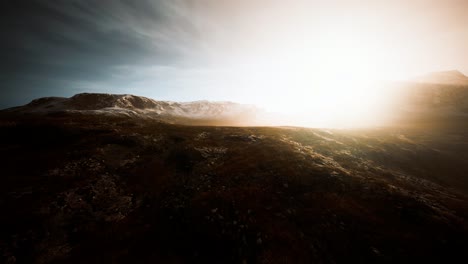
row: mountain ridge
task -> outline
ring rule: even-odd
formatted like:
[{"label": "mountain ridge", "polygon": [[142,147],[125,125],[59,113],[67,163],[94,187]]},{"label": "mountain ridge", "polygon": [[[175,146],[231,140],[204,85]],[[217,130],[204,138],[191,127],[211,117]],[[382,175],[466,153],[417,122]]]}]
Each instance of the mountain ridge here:
[{"label": "mountain ridge", "polygon": [[97,114],[117,116],[129,116],[154,119],[178,119],[176,118],[191,119],[229,120],[238,119],[242,119],[248,122],[253,122],[259,110],[256,106],[242,104],[226,101],[209,101],[205,100],[188,102],[159,101],[146,97],[127,94],[87,93],[80,93],[68,98],[64,97],[44,97],[36,99],[25,105],[1,110],[4,112],[30,114],[48,114],[65,112],[70,113],[76,113]]}]

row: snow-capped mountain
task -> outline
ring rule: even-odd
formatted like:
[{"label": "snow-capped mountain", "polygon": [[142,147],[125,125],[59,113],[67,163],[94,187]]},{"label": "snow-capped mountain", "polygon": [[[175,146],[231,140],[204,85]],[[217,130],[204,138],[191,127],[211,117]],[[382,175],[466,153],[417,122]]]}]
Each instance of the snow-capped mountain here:
[{"label": "snow-capped mountain", "polygon": [[145,97],[126,94],[121,95],[115,94],[80,93],[69,98],[57,97],[47,97],[36,99],[23,106],[7,109],[8,112],[45,114],[58,112],[95,114],[136,116],[146,118],[171,118],[210,119],[231,119],[242,118],[253,121],[259,111],[254,105],[247,105],[230,102],[217,102],[205,101],[183,102],[159,101]]}]

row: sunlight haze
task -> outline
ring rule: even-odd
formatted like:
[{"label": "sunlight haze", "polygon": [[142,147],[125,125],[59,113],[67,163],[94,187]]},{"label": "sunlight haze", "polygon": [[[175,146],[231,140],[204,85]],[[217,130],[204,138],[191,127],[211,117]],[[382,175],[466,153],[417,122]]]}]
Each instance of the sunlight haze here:
[{"label": "sunlight haze", "polygon": [[[375,106],[379,106],[389,93],[379,81],[405,80],[430,71],[466,67],[465,62],[454,52],[466,50],[467,34],[461,21],[468,21],[463,15],[467,5],[456,6],[447,1],[298,1],[291,2],[277,1],[242,1],[234,3],[227,1],[210,1],[204,5],[195,5],[192,10],[200,22],[199,27],[206,27],[200,38],[208,55],[203,62],[226,71],[217,86],[235,90],[227,93],[238,101],[253,103],[273,112],[289,114],[311,125],[328,125],[344,122],[373,122],[381,117]],[[464,33],[460,39],[460,30]]]}]

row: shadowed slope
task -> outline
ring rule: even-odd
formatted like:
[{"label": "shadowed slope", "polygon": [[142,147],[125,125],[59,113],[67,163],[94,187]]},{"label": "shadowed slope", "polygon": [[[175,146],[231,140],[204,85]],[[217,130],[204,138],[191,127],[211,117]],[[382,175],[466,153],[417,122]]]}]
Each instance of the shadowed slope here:
[{"label": "shadowed slope", "polygon": [[15,116],[2,118],[0,130],[2,168],[0,205],[5,213],[1,216],[2,255],[5,260],[14,258],[20,262],[66,263],[99,262],[164,262],[183,263],[187,262],[236,263],[245,261],[266,263],[391,262],[447,262],[466,258],[468,204],[467,194],[466,135],[452,130],[453,137],[438,138],[433,130],[428,133],[410,129],[350,130],[330,130],[291,128],[190,127],[166,124],[150,120],[94,115],[60,115],[40,118]]}]

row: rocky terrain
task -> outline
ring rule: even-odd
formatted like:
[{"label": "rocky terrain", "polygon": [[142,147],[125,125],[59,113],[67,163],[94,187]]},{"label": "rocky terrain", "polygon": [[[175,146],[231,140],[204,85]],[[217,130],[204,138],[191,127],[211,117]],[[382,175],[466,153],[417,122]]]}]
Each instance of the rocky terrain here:
[{"label": "rocky terrain", "polygon": [[[100,114],[94,106],[80,105],[82,94],[72,99],[41,99],[28,104],[28,108],[60,103],[75,110],[42,112],[11,110],[0,112],[0,156],[2,171],[0,179],[0,257],[4,263],[188,263],[351,263],[452,262],[468,258],[468,245],[468,137],[465,119],[447,123],[409,121],[392,127],[355,130],[331,130],[290,127],[254,127],[190,126],[168,123],[161,119],[136,116]],[[129,99],[122,102],[121,109],[171,108],[151,100],[133,101]],[[105,104],[101,107],[117,107]]]}]

